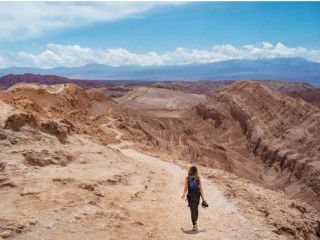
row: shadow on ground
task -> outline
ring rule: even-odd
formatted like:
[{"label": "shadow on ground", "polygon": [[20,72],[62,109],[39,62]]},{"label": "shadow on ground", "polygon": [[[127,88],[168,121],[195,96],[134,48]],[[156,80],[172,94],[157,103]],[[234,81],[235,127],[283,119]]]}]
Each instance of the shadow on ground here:
[{"label": "shadow on ground", "polygon": [[185,230],[182,228],[181,227],[181,231],[186,234],[198,234],[202,232],[206,232],[206,230],[199,230],[195,231],[191,230]]}]

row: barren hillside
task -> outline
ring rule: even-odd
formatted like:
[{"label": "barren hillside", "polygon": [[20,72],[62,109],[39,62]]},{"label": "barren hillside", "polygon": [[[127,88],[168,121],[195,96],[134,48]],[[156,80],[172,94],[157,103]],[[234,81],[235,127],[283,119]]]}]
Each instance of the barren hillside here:
[{"label": "barren hillside", "polygon": [[282,189],[290,196],[296,197],[306,201],[320,210],[319,185],[320,167],[319,156],[320,137],[319,127],[320,113],[319,109],[302,100],[291,98],[285,95],[275,93],[259,82],[242,81],[233,84],[211,97],[207,101],[196,106],[180,118],[153,118],[149,117],[130,119],[127,124],[139,129],[143,129],[147,134],[149,141],[155,146],[172,152],[186,160],[210,167],[222,169],[261,183],[266,184],[273,188]]},{"label": "barren hillside", "polygon": [[[4,239],[170,239],[194,239],[195,235],[190,235],[190,215],[187,203],[180,198],[188,162],[175,160],[168,149],[152,152],[162,157],[151,157],[135,147],[136,141],[147,149],[155,146],[150,144],[154,137],[149,133],[150,129],[145,120],[149,119],[154,124],[162,124],[163,136],[171,136],[171,143],[176,144],[174,134],[184,141],[179,132],[171,130],[164,123],[154,117],[142,116],[135,111],[122,109],[117,103],[100,93],[88,91],[73,84],[46,85],[30,84],[18,84],[5,91],[0,92],[0,237]],[[265,239],[274,240],[297,239],[302,240],[306,239],[317,240],[320,233],[320,222],[319,215],[313,208],[302,202],[291,199],[281,193],[266,189],[254,183],[227,172],[209,167],[201,167],[200,171],[210,208],[200,211],[198,239],[241,239]],[[211,121],[213,125],[215,120],[205,119],[198,112],[195,107],[181,122],[188,127],[193,123],[195,131],[206,121]],[[145,125],[146,129],[135,120],[139,118]],[[125,140],[129,136],[136,136],[133,141]],[[203,105],[211,107],[210,100]],[[130,121],[136,121],[133,127]],[[195,154],[191,148],[190,154]],[[209,134],[212,130],[207,128]]]},{"label": "barren hillside", "polygon": [[320,89],[318,88],[314,88],[310,89],[307,89],[303,91],[296,91],[288,92],[287,94],[292,97],[295,98],[300,98],[320,108]]},{"label": "barren hillside", "polygon": [[204,95],[196,94],[190,94],[178,91],[174,91],[166,89],[155,88],[139,87],[141,88],[136,88],[132,90],[125,95],[120,98],[117,98],[116,101],[123,105],[133,108],[140,109],[187,109],[205,100]]},{"label": "barren hillside", "polygon": [[[70,83],[74,83],[89,90],[98,91],[111,98],[120,98],[120,101],[127,103],[129,107],[138,108],[142,108],[159,107],[150,105],[150,101],[147,99],[139,99],[142,104],[129,101],[126,101],[126,97],[122,97],[127,94],[128,96],[136,94],[141,95],[141,91],[146,95],[146,91],[138,90],[128,94],[128,92],[134,89],[146,87],[151,88],[167,89],[178,92],[181,96],[181,92],[189,94],[202,95],[210,96],[220,91],[227,86],[235,82],[230,80],[220,81],[206,81],[188,82],[184,81],[168,82],[159,82],[155,83],[150,81],[137,81],[115,80],[104,81],[86,80],[75,80],[53,75],[18,74],[10,74],[0,78],[0,89],[6,89],[18,83],[35,83],[48,85]],[[294,98],[300,98],[318,107],[319,107],[320,90],[309,84],[304,82],[293,82],[273,80],[262,80],[261,82],[275,92],[284,93]],[[148,93],[150,97],[158,97],[159,98],[158,102],[162,100],[162,106],[167,104],[159,96],[163,96],[167,94],[159,93],[166,90],[159,90],[158,94],[152,93]],[[180,96],[177,98],[184,102],[189,102],[191,99],[184,99],[185,97]],[[167,100],[172,98],[174,94],[168,93],[169,98]],[[153,92],[157,90],[149,90]]]},{"label": "barren hillside", "polygon": [[125,94],[132,89],[136,87],[150,85],[154,82],[146,81],[140,81],[112,80],[107,81],[85,80],[79,80],[67,78],[55,75],[46,75],[30,74],[10,74],[0,77],[0,89],[7,89],[18,83],[35,83],[39,84],[50,85],[70,83],[74,83],[84,88],[93,90],[101,92],[110,97],[119,97]]},{"label": "barren hillside", "polygon": [[18,83],[24,82],[27,83],[37,83],[50,85],[55,84],[62,84],[70,82],[71,80],[67,78],[56,76],[48,76],[50,75],[44,76],[40,75],[28,74],[24,74],[18,75],[10,74],[0,78],[0,88],[5,89],[6,89]]},{"label": "barren hillside", "polygon": [[[237,81],[226,80],[222,81],[208,81],[202,80],[204,81],[188,82],[162,82],[156,83],[152,85],[153,87],[169,89],[173,90],[177,90],[189,93],[212,95],[220,91],[227,86],[232,84]],[[288,81],[268,80],[256,80],[262,83],[267,86],[272,90],[276,92],[282,93],[286,93],[295,91],[297,92],[304,91],[310,89],[314,89],[315,87],[305,82],[292,82]]]},{"label": "barren hillside", "polygon": [[[272,90],[279,93],[284,93],[292,97],[297,98],[301,98],[310,103],[317,106],[320,95],[319,90],[310,84],[303,82],[295,82],[272,80],[260,80],[260,82],[267,86]],[[153,84],[152,87],[168,89],[176,91],[182,91],[186,93],[204,94],[210,96],[222,90],[226,87],[232,84],[237,81],[230,81],[226,80],[224,81],[208,81],[186,82],[161,82]]]}]

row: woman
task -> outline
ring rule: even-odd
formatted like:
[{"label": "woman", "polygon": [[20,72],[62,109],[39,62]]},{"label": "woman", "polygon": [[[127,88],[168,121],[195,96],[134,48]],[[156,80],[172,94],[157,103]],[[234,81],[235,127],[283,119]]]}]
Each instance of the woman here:
[{"label": "woman", "polygon": [[191,217],[193,226],[192,230],[194,231],[198,230],[197,222],[198,216],[198,208],[201,194],[203,202],[206,202],[203,191],[202,184],[202,183],[199,177],[198,171],[196,167],[197,166],[193,166],[189,168],[188,172],[188,176],[185,180],[185,184],[183,194],[181,198],[185,200],[185,195],[188,191],[187,197],[191,213]]}]

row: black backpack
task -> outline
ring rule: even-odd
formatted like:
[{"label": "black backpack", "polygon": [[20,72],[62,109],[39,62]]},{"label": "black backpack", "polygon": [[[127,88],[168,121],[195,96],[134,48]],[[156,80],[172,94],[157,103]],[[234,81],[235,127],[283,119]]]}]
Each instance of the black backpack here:
[{"label": "black backpack", "polygon": [[196,179],[193,177],[189,177],[187,178],[188,180],[188,195],[192,195],[199,196],[200,194],[199,179],[200,178]]}]

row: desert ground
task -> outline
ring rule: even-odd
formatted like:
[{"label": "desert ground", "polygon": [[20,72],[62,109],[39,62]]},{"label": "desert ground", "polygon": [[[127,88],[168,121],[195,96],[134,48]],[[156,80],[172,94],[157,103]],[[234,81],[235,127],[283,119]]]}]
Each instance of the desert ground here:
[{"label": "desert ground", "polygon": [[[79,86],[73,83],[52,84],[18,83],[0,91],[0,236],[4,239],[194,239],[302,239],[320,239],[319,181],[320,111],[318,107],[301,99],[290,98],[289,91],[306,92],[313,88],[307,85],[287,85],[276,82],[272,87],[256,81],[241,81],[230,84],[210,93],[160,86],[135,86],[111,99],[104,91],[97,92],[97,87]],[[199,168],[209,209],[200,208],[199,231],[193,232],[187,201],[180,199],[188,167],[195,163]]]}]

